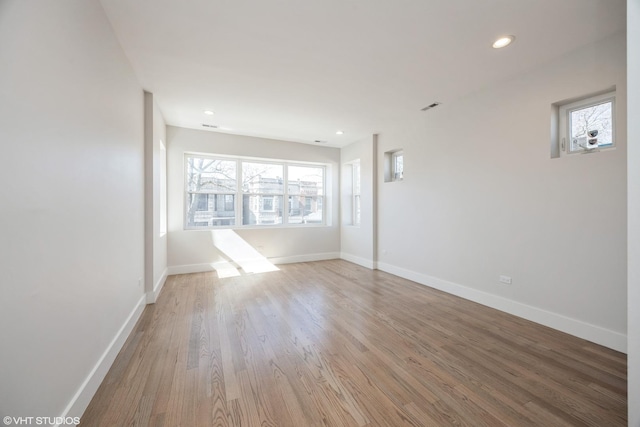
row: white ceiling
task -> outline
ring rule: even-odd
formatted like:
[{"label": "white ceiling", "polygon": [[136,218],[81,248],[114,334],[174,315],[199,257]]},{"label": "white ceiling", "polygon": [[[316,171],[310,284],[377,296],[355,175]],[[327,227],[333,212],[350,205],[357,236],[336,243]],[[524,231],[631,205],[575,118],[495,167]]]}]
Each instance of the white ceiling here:
[{"label": "white ceiling", "polygon": [[[436,101],[446,104],[481,88],[498,82],[580,47],[625,29],[625,0],[101,0],[116,33],[144,89],[153,93],[169,125],[201,129],[204,122],[227,128],[233,133],[309,143],[325,139],[329,145],[341,146],[377,132],[387,123],[421,114],[420,109]],[[515,34],[516,42],[502,50],[491,49],[491,44],[499,35]],[[215,112],[212,117],[202,114],[207,108]],[[337,136],[336,130],[343,130],[345,135]]]}]

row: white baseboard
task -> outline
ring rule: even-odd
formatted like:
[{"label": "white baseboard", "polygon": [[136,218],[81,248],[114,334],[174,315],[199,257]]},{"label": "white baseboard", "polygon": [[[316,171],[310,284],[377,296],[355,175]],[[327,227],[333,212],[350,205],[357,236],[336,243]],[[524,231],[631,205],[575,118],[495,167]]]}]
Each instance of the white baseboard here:
[{"label": "white baseboard", "polygon": [[347,253],[342,252],[340,255],[341,259],[354,263],[369,269],[376,269],[376,263],[372,260],[360,257]]},{"label": "white baseboard", "polygon": [[395,275],[463,298],[543,325],[621,352],[627,353],[627,335],[610,330],[562,315],[505,298],[497,295],[491,294],[461,285],[384,263],[378,262],[378,269]]},{"label": "white baseboard", "polygon": [[130,314],[94,367],[82,384],[65,409],[61,416],[62,418],[73,417],[81,417],[92,399],[113,363],[140,317],[145,307],[145,297],[143,294]]},{"label": "white baseboard", "polygon": [[322,253],[310,254],[298,255],[285,257],[281,257],[267,258],[270,262],[277,265],[282,264],[321,261],[326,260],[339,259],[341,255],[337,252],[329,252],[327,253]]},{"label": "white baseboard", "polygon": [[[308,254],[285,257],[280,257],[268,258],[268,261],[274,264],[282,264],[319,261],[334,259],[339,259],[341,255],[337,252],[329,252],[325,253]],[[204,263],[202,264],[196,264],[172,266],[168,267],[168,275],[185,274],[211,271],[215,270],[216,263]],[[239,269],[236,263],[223,261],[221,264],[228,265],[232,265]]]},{"label": "white baseboard", "polygon": [[165,268],[160,278],[154,285],[153,291],[147,293],[146,298],[146,304],[154,304],[156,301],[163,287],[168,275],[168,268]]},{"label": "white baseboard", "polygon": [[167,268],[168,274],[169,275],[186,274],[204,272],[210,271],[214,271],[214,263],[206,263],[202,264],[195,264],[185,265],[171,266]]}]

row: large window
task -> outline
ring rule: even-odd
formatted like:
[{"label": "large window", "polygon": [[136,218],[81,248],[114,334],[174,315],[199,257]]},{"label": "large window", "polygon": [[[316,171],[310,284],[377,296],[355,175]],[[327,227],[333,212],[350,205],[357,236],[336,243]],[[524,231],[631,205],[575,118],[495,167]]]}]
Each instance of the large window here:
[{"label": "large window", "polygon": [[325,224],[324,206],[325,188],[325,165],[306,165],[272,161],[209,157],[200,155],[186,155],[185,229],[199,229],[217,227],[227,227],[320,224]]}]

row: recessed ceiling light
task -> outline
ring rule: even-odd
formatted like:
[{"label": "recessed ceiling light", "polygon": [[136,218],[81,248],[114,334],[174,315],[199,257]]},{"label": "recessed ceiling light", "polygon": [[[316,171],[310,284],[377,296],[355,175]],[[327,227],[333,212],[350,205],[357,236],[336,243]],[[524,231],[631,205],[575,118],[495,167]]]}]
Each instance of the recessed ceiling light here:
[{"label": "recessed ceiling light", "polygon": [[515,36],[511,35],[507,35],[509,36],[504,36],[499,38],[493,43],[492,47],[496,49],[503,48],[507,46],[512,43],[515,39]]},{"label": "recessed ceiling light", "polygon": [[339,130],[335,132],[337,133],[335,134],[339,135],[343,135],[345,133],[341,130]]},{"label": "recessed ceiling light", "polygon": [[206,115],[214,115],[214,112],[210,110],[205,110],[204,113]]}]

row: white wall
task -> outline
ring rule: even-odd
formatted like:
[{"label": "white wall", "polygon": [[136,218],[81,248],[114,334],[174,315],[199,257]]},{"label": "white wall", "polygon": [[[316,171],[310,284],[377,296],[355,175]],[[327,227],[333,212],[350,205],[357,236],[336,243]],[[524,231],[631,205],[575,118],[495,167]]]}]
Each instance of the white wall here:
[{"label": "white wall", "polygon": [[628,296],[628,346],[628,390],[629,426],[640,427],[640,406],[636,403],[640,401],[640,119],[640,63],[640,0],[627,0],[627,37],[628,117],[632,118],[628,123],[629,146],[628,151]]},{"label": "white wall", "polygon": [[161,179],[162,161],[166,162],[161,147],[164,142],[166,148],[166,124],[152,93],[145,92],[145,289],[148,303],[154,303],[167,277],[167,232],[161,232]]},{"label": "white wall", "polygon": [[[624,34],[620,34],[601,42],[588,46],[524,74],[456,101],[444,104],[392,129],[383,129],[378,138],[378,168],[382,171],[383,153],[391,149],[404,148],[404,182],[383,183],[379,173],[379,268],[443,289],[620,350],[626,350],[626,70]],[[617,85],[617,149],[598,153],[550,159],[550,107],[552,103],[605,89]],[[499,275],[512,276],[512,286],[498,283]]]},{"label": "white wall", "polygon": [[[166,278],[167,270],[167,226],[164,227],[164,231],[161,230],[161,209],[164,209],[164,219],[168,222],[167,209],[167,183],[166,168],[167,156],[166,149],[167,145],[166,130],[166,125],[163,117],[158,105],[154,101],[154,142],[153,146],[154,176],[154,267],[153,281],[154,291],[157,295]],[[161,162],[164,162],[165,182],[161,186]],[[164,190],[165,203],[162,208],[160,191]],[[161,148],[162,143],[165,147],[165,153],[163,154]]]},{"label": "white wall", "polygon": [[64,0],[53,2],[0,1],[0,139],[3,148],[0,158],[0,261],[2,302],[0,312],[0,416],[80,416],[144,305],[142,284],[143,267],[143,94],[98,1]]},{"label": "white wall", "polygon": [[[365,140],[359,141],[341,149],[341,222],[341,257],[369,268],[375,268],[376,259],[375,232],[375,207],[376,193],[374,188],[376,172],[376,154],[377,136],[373,135]],[[352,202],[352,176],[351,163],[355,160],[360,160],[361,176],[361,223],[358,227],[353,225],[351,206]]]},{"label": "white wall", "polygon": [[305,227],[237,229],[236,232],[264,256],[276,262],[286,262],[333,258],[338,258],[340,247],[340,232],[338,216],[338,204],[332,202],[338,196],[340,150],[336,148],[324,147],[295,143],[167,126],[168,148],[169,206],[168,261],[170,273],[211,270],[211,263],[223,261],[218,252],[213,246],[210,231],[184,230],[184,152],[192,152],[323,163],[331,165],[327,198],[327,209],[331,212],[332,224],[325,227]]}]

